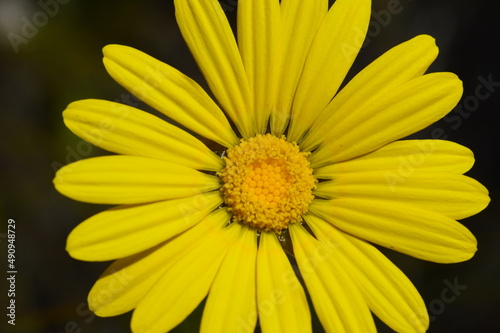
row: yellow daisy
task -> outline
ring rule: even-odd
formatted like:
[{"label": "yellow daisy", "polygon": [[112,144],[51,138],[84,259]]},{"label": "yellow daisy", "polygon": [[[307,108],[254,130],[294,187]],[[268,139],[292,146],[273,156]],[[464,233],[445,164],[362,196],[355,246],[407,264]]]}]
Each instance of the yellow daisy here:
[{"label": "yellow daisy", "polygon": [[[439,52],[432,38],[423,34],[393,48],[367,66],[339,91],[340,87],[362,44],[370,20],[370,0],[337,0],[330,9],[327,0],[239,0],[236,40],[218,0],[175,0],[176,16],[181,32],[206,79],[216,102],[195,82],[173,68],[133,48],[113,44],[104,48],[104,63],[109,74],[132,94],[185,128],[181,129],[152,115],[129,106],[102,100],[74,101],[64,112],[64,121],[71,131],[93,144],[118,155],[93,158],[73,163],[59,170],[54,181],[58,191],[71,198],[90,203],[119,205],[84,220],[68,237],[67,249],[73,258],[90,261],[115,260],[94,285],[89,295],[89,305],[98,316],[114,316],[134,310],[131,323],[133,332],[167,332],[183,321],[207,296],[200,332],[253,332],[258,322],[263,332],[311,332],[311,317],[305,289],[326,332],[374,332],[372,312],[396,332],[424,332],[429,324],[425,303],[407,277],[371,244],[376,244],[425,260],[442,263],[460,262],[471,258],[476,250],[476,238],[457,221],[477,213],[489,204],[488,191],[476,181],[464,175],[473,165],[473,152],[457,144],[440,140],[399,140],[439,120],[456,105],[462,94],[462,82],[452,73],[424,74]],[[202,137],[223,146],[223,154],[216,154],[196,137]]]}]

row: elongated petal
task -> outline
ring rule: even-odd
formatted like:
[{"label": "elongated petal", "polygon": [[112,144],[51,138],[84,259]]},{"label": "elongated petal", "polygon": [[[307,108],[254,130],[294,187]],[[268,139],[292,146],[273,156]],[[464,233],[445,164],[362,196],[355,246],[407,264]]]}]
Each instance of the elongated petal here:
[{"label": "elongated petal", "polygon": [[144,298],[151,288],[158,280],[165,270],[169,268],[171,263],[188,252],[202,239],[207,235],[223,229],[230,217],[226,209],[219,209],[209,215],[200,223],[170,241],[161,244],[152,249],[113,262],[97,281],[90,292],[88,297],[90,309],[100,316],[115,316],[129,311],[136,307],[140,300]]},{"label": "elongated petal", "polygon": [[160,260],[156,253],[161,253],[163,248],[161,245],[156,247],[128,257],[114,261],[103,273],[96,282],[89,293],[88,298],[89,308],[97,315],[101,317],[107,317],[119,315],[130,311],[137,306],[138,302],[142,299],[163,272],[166,267],[160,266],[155,266],[149,263]]},{"label": "elongated petal", "polygon": [[433,38],[427,35],[420,35],[391,49],[374,61],[354,77],[339,93],[316,120],[303,140],[301,146],[304,151],[310,151],[317,147],[325,138],[325,134],[329,134],[334,125],[358,110],[363,110],[363,108],[400,85],[423,74],[437,57],[438,51]]},{"label": "elongated petal", "polygon": [[359,290],[333,253],[331,248],[327,248],[311,236],[302,226],[294,225],[289,229],[291,235],[295,256],[318,316],[326,332],[376,332],[372,316],[364,299]]},{"label": "elongated petal", "polygon": [[484,209],[489,201],[487,189],[474,179],[461,175],[439,172],[414,172],[404,177],[388,172],[366,172],[342,176],[330,181],[320,182],[314,192],[316,196],[329,199],[338,198],[384,199],[388,204],[393,203],[411,205],[442,214],[454,219],[462,219],[476,214]]},{"label": "elongated petal", "polygon": [[253,332],[255,328],[257,320],[256,289],[256,268],[257,246],[257,234],[255,230],[238,224],[234,227],[240,228],[238,238],[232,245],[224,258],[211,287],[210,292],[204,310],[201,325],[200,332],[204,333],[221,332],[233,332],[244,331]]},{"label": "elongated petal", "polygon": [[219,178],[176,164],[142,157],[117,155],[92,158],[75,162],[60,169],[56,174],[54,181],[56,189],[61,193],[75,200],[91,203],[112,204],[137,204],[186,197],[220,188]]},{"label": "elongated petal", "polygon": [[331,200],[314,200],[309,207],[309,211],[348,233],[357,237],[412,256],[417,258],[440,263],[451,263],[464,261],[470,259],[476,251],[477,242],[472,233],[461,224],[446,216],[420,208],[415,205],[410,205],[381,200],[352,198],[342,198]]},{"label": "elongated petal", "polygon": [[236,223],[224,229],[212,232],[199,239],[194,247],[188,253],[183,253],[171,263],[168,269],[163,274],[147,295],[141,300],[133,314],[131,323],[132,331],[137,332],[160,333],[167,332],[184,320],[199,304],[206,296],[225,255],[238,235],[241,228]]},{"label": "elongated petal", "polygon": [[257,260],[257,296],[259,312],[259,319],[263,332],[292,332],[303,333],[312,332],[310,312],[304,291],[293,270],[277,238],[274,234],[263,232],[261,235]]},{"label": "elongated petal", "polygon": [[287,138],[291,141],[298,141],[335,95],[356,57],[363,43],[370,18],[371,0],[336,0],[318,30],[308,54],[293,104],[292,116]]},{"label": "elongated petal", "polygon": [[342,161],[368,153],[377,149],[390,142],[397,140],[414,133],[430,125],[441,118],[457,104],[462,94],[462,83],[457,76],[451,73],[432,73],[420,77],[401,85],[377,100],[361,109],[354,110],[350,115],[342,120],[329,130],[331,134],[326,140],[310,157],[312,167],[318,167],[328,163]]},{"label": "elongated petal", "polygon": [[255,115],[256,133],[264,134],[266,130],[269,117],[271,111],[274,107],[278,89],[281,59],[281,20],[279,0],[240,0],[238,3],[238,15],[237,22],[238,44],[249,82],[249,85],[253,94],[253,101]]},{"label": "elongated petal", "polygon": [[411,282],[397,267],[372,245],[340,231],[328,223],[313,215],[309,214],[305,216],[306,221],[320,241],[326,248],[330,248],[335,251],[335,255],[341,263],[363,295],[371,310],[382,320],[396,332],[425,332],[429,324],[429,319],[424,302],[416,289]]},{"label": "elongated petal", "polygon": [[275,136],[279,137],[284,133],[290,117],[293,100],[303,69],[306,58],[311,46],[314,37],[320,25],[328,11],[328,1],[322,0],[281,0],[282,26],[282,57],[280,78],[276,106],[271,114],[271,122],[270,120],[271,131]]},{"label": "elongated petal", "polygon": [[115,45],[108,45],[103,49],[104,55],[104,64],[109,74],[120,84],[142,101],[189,129],[204,137],[228,147],[238,144],[238,140],[226,118],[220,109],[202,88],[195,82],[172,67],[142,52],[127,46]]},{"label": "elongated petal", "polygon": [[223,202],[220,191],[214,191],[185,198],[171,200],[148,204],[128,206],[121,206],[104,211],[91,217],[76,227],[69,235],[66,248],[72,257],[82,260],[95,261],[105,261],[125,257],[150,248],[183,232],[199,222]]},{"label": "elongated petal", "polygon": [[143,111],[122,104],[101,100],[82,100],[70,104],[63,113],[65,125],[75,134],[96,146],[118,154],[140,156],[160,159],[196,169],[215,171],[220,170],[223,165],[222,160],[205,146],[201,141],[179,128]]},{"label": "elongated petal", "polygon": [[234,37],[231,28],[221,7],[217,0],[175,0],[176,16],[180,30],[197,63],[204,75],[212,91],[222,107],[236,125],[240,132],[246,139],[255,134],[254,110],[252,103],[251,92],[243,63]]},{"label": "elongated petal", "polygon": [[344,162],[332,163],[314,170],[315,176],[320,179],[333,179],[344,175],[375,171],[386,172],[402,177],[407,177],[417,171],[430,172],[446,172],[460,174],[467,172],[474,165],[474,157],[471,150],[453,142],[441,140],[402,140],[388,144],[373,152]]}]

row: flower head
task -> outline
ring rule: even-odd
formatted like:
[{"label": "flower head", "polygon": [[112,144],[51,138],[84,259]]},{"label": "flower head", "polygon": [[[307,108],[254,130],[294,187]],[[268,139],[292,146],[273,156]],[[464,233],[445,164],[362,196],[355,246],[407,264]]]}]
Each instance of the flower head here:
[{"label": "flower head", "polygon": [[260,231],[273,231],[278,234],[292,223],[301,222],[303,214],[307,212],[308,207],[314,197],[311,192],[316,186],[317,181],[313,175],[307,159],[308,154],[300,151],[296,144],[287,142],[284,137],[279,139],[269,134],[263,135],[259,134],[247,141],[243,140],[238,146],[229,149],[225,161],[225,166],[218,174],[224,184],[222,188],[224,199],[232,215],[233,221],[245,223]]},{"label": "flower head", "polygon": [[[439,52],[431,36],[420,35],[385,52],[339,90],[361,46],[370,18],[370,0],[337,0],[330,9],[327,0],[242,0],[238,1],[237,42],[217,0],[175,0],[177,22],[217,101],[212,100],[198,84],[175,69],[133,48],[113,44],[104,48],[104,64],[110,75],[130,92],[195,135],[136,108],[102,100],[85,100],[71,103],[63,114],[66,125],[76,134],[95,145],[118,154],[79,161],[59,170],[54,181],[57,189],[66,196],[83,202],[119,205],[91,217],[75,228],[68,238],[67,250],[74,258],[91,261],[115,260],[94,285],[89,295],[89,306],[99,316],[113,316],[134,310],[131,326],[134,332],[166,332],[180,323],[207,297],[200,330],[204,332],[253,332],[258,320],[263,332],[311,332],[311,318],[306,291],[326,332],[375,332],[372,312],[397,332],[424,332],[430,324],[424,302],[408,278],[371,244],[377,244],[418,258],[441,263],[461,262],[472,257],[476,250],[476,238],[458,221],[479,212],[489,204],[488,192],[480,183],[464,175],[475,161],[469,149],[444,140],[400,140],[440,119],[456,105],[462,94],[462,82],[452,73],[424,74]],[[225,147],[222,157],[209,150],[200,137]]]}]

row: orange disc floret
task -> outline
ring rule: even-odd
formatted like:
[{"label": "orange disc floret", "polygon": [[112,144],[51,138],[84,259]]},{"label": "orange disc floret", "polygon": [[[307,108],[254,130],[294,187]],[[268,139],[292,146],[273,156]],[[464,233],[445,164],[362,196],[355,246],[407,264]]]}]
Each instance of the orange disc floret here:
[{"label": "orange disc floret", "polygon": [[224,195],[225,202],[232,213],[233,221],[245,223],[261,231],[273,231],[278,233],[287,228],[290,223],[300,222],[302,214],[307,212],[310,203],[314,197],[312,191],[316,185],[317,181],[314,177],[307,156],[311,153],[301,152],[296,143],[287,142],[285,137],[278,138],[270,134],[260,135],[260,134],[247,140],[241,140],[240,144],[228,150],[224,158],[226,166],[217,175],[223,180],[224,184],[221,189]]}]

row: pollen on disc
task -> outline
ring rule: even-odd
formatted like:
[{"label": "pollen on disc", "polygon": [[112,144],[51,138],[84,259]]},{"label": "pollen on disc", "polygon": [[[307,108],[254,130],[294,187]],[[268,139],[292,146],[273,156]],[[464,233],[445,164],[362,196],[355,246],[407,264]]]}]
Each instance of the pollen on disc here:
[{"label": "pollen on disc", "polygon": [[247,140],[241,140],[240,144],[228,150],[225,160],[226,166],[217,174],[224,182],[222,189],[225,201],[231,211],[234,221],[248,224],[261,231],[272,231],[279,233],[290,224],[300,221],[302,215],[307,212],[308,206],[313,198],[312,191],[315,187],[317,182],[313,175],[307,158],[308,153],[300,152],[299,147],[294,143],[287,142],[284,136],[280,138],[267,134],[256,136]]}]

